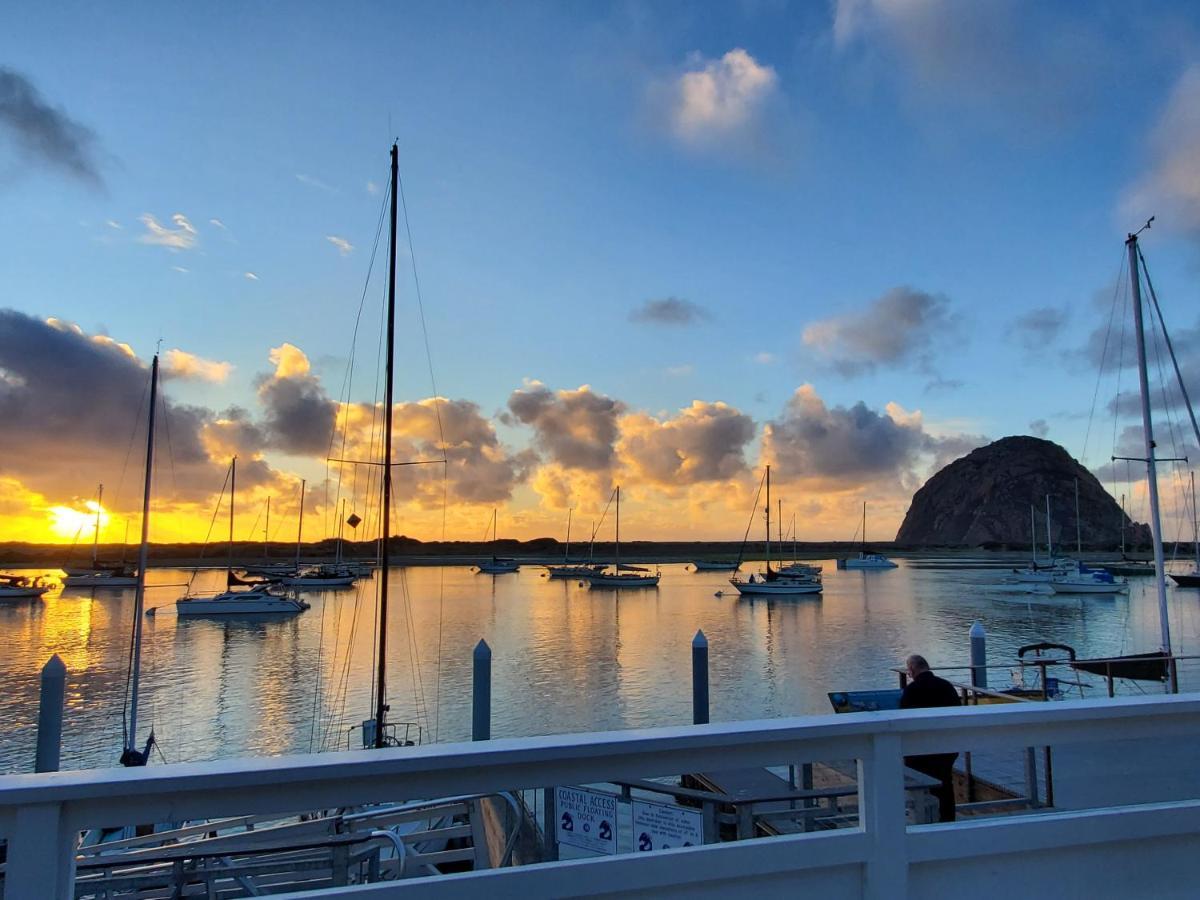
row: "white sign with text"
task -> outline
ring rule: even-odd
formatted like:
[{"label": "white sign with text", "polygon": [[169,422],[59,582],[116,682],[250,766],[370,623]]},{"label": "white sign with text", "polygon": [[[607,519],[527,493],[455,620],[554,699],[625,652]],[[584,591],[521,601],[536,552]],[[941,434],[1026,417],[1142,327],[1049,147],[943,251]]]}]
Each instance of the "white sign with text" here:
[{"label": "white sign with text", "polygon": [[673,805],[634,800],[632,805],[633,834],[635,851],[642,852],[688,846],[698,846],[703,844],[703,819],[699,810]]},{"label": "white sign with text", "polygon": [[556,787],[556,832],[558,842],[593,852],[611,855],[617,853],[617,797],[612,794],[575,787]]}]

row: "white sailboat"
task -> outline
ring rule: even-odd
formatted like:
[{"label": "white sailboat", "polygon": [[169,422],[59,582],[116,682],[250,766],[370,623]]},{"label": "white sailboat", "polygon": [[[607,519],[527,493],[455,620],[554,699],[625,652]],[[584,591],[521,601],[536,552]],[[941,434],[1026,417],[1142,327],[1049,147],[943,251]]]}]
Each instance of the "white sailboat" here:
[{"label": "white sailboat", "polygon": [[1051,534],[1050,495],[1045,496],[1046,508],[1047,562],[1043,563],[1038,559],[1036,545],[1035,511],[1031,504],[1032,560],[1027,568],[1013,571],[1013,581],[1019,583],[1048,584],[1055,578],[1070,574],[1078,569],[1078,562],[1068,557],[1054,558]]},{"label": "white sailboat", "polygon": [[353,573],[338,566],[323,565],[313,565],[302,567],[300,561],[306,480],[302,480],[300,491],[300,502],[295,562],[292,572],[279,579],[279,583],[303,589],[315,590],[328,588],[353,586],[356,577]]},{"label": "white sailboat", "polygon": [[65,588],[85,587],[94,588],[124,588],[136,585],[136,574],[125,567],[123,563],[115,565],[102,565],[98,559],[98,540],[101,526],[103,491],[103,483],[98,488],[92,552],[90,568],[62,567],[65,574],[62,580]]},{"label": "white sailboat", "polygon": [[1171,577],[1179,587],[1200,588],[1200,520],[1197,513],[1195,483],[1194,472],[1189,472],[1193,518],[1194,558],[1192,573],[1172,573]]},{"label": "white sailboat", "polygon": [[[491,560],[482,562],[477,565],[477,571],[482,574],[510,574],[519,571],[519,565],[515,559],[497,556],[493,553]],[[498,539],[497,533],[498,527],[498,511],[494,508],[491,522],[493,533],[492,544],[495,549]]]},{"label": "white sailboat", "polygon": [[289,615],[301,612],[309,608],[309,604],[269,583],[257,584],[240,589],[234,587],[233,560],[236,478],[236,457],[231,460],[230,479],[229,555],[226,573],[226,590],[209,596],[201,595],[186,595],[175,602],[178,616],[200,616],[215,617],[231,615]]},{"label": "white sailboat", "polygon": [[620,485],[615,488],[616,501],[614,561],[610,572],[608,567],[595,569],[585,577],[591,587],[622,588],[656,587],[660,583],[661,575],[657,572],[652,574],[637,567],[623,566],[620,562],[620,534],[619,529],[620,507]]},{"label": "white sailboat", "polygon": [[588,578],[593,572],[594,566],[586,564],[573,564],[570,560],[570,539],[573,508],[568,510],[568,519],[563,563],[558,565],[546,566],[547,576],[552,579],[563,579]]},{"label": "white sailboat", "polygon": [[794,595],[817,594],[823,592],[821,577],[806,571],[792,570],[786,571],[771,569],[770,492],[770,466],[768,465],[765,472],[766,492],[765,512],[766,516],[765,571],[759,574],[752,574],[746,578],[735,576],[729,582],[742,595],[756,596],[761,595]]},{"label": "white sailboat", "polygon": [[898,568],[897,564],[880,553],[867,551],[866,530],[866,513],[867,505],[864,500],[862,518],[862,549],[857,557],[852,557],[839,561],[838,567],[843,569],[866,570],[884,570]]}]

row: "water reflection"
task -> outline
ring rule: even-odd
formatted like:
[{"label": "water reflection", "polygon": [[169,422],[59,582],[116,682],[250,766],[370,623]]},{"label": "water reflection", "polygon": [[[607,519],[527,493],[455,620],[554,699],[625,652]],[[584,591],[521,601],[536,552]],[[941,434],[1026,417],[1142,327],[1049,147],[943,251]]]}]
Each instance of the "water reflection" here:
[{"label": "water reflection", "polygon": [[[905,565],[891,572],[839,572],[826,561],[824,597],[740,599],[720,576],[666,565],[658,590],[589,589],[572,580],[549,580],[533,567],[512,575],[483,576],[464,568],[414,568],[392,572],[388,641],[389,699],[393,721],[416,721],[442,741],[469,738],[472,651],[481,637],[493,648],[493,736],[501,736],[690,723],[690,641],[701,628],[710,642],[711,708],[713,721],[827,712],[830,690],[892,687],[896,677],[888,670],[909,652],[921,652],[937,665],[965,664],[968,628],[977,619],[987,627],[992,659],[1013,659],[1019,645],[1044,640],[1073,644],[1086,656],[1150,650],[1158,646],[1157,609],[1149,581],[1135,579],[1129,596],[1071,598],[1036,596],[998,585],[996,570],[941,570]],[[188,573],[153,569],[146,602],[160,611],[145,621],[142,720],[155,729],[167,760],[310,751],[344,744],[346,729],[371,714],[375,660],[376,584],[368,579],[351,588],[310,594],[311,610],[282,621],[177,619],[172,608]],[[51,653],[59,652],[69,669],[64,767],[113,766],[119,753],[133,602],[132,589],[49,593],[42,601],[0,604],[0,665],[6,690],[0,696],[0,766],[9,772],[30,770],[36,729],[38,672]],[[1171,592],[1172,631],[1184,653],[1196,650],[1200,618],[1195,592]],[[223,571],[200,573],[196,590],[219,588]],[[1200,667],[1185,662],[1180,673],[1185,687],[1200,684]]]}]

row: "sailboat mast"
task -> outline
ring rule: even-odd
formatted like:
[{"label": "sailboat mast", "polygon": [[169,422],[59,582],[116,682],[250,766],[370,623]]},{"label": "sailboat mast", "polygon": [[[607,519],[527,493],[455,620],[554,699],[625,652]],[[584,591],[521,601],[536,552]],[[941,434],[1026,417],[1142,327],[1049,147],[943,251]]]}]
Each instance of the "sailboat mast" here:
[{"label": "sailboat mast", "polygon": [[226,584],[228,588],[232,576],[234,545],[234,512],[236,484],[236,455],[231,459],[230,476],[230,497],[229,520],[229,541]]},{"label": "sailboat mast", "polygon": [[569,562],[570,534],[571,530],[571,517],[572,519],[573,508],[569,508],[566,541],[564,556],[564,563]]},{"label": "sailboat mast", "polygon": [[1121,513],[1119,529],[1120,533],[1121,553],[1122,560],[1126,555],[1125,534],[1125,527],[1124,522],[1126,517],[1125,508],[1125,495],[1121,494]]},{"label": "sailboat mast", "polygon": [[1195,482],[1194,471],[1190,471],[1189,475],[1193,512],[1194,551],[1196,570],[1200,573],[1200,521],[1197,514]]},{"label": "sailboat mast", "polygon": [[98,562],[98,541],[101,525],[101,517],[103,493],[103,484],[98,484],[98,492],[92,558],[92,568],[96,570]]},{"label": "sailboat mast", "polygon": [[615,566],[617,574],[620,575],[620,565],[619,561],[620,541],[619,527],[620,519],[620,486],[616,486],[616,507],[615,530]]},{"label": "sailboat mast", "polygon": [[867,544],[866,535],[866,514],[867,504],[865,500],[863,503],[862,526],[862,533],[863,551],[865,552]]},{"label": "sailboat mast", "polygon": [[335,556],[335,563],[340,564],[343,558],[343,526],[345,518],[345,499],[342,498],[339,518],[336,553]]},{"label": "sailboat mast", "polygon": [[148,539],[150,504],[152,485],[153,459],[159,359],[156,354],[152,361],[147,428],[147,438],[141,530],[141,540],[135,592],[133,640],[131,665],[130,706],[129,723],[125,750],[137,754],[136,743],[142,636],[142,626],[144,606],[145,579],[148,556]]},{"label": "sailboat mast", "polygon": [[1080,557],[1084,556],[1084,523],[1081,522],[1079,516],[1079,479],[1075,478],[1075,554]]},{"label": "sailboat mast", "polygon": [[[1141,408],[1143,426],[1155,567],[1155,575],[1160,621],[1162,650],[1168,654],[1172,653],[1165,579],[1165,567],[1162,540],[1154,441],[1148,380],[1138,255],[1137,236],[1130,233],[1126,243],[1128,251],[1132,301],[1134,314]],[[1178,689],[1174,665],[1168,666],[1170,692],[1175,693]]]},{"label": "sailboat mast", "polygon": [[299,574],[302,534],[302,529],[306,488],[306,479],[302,479],[301,486],[296,549],[295,556],[295,566],[297,574]]},{"label": "sailboat mast", "polygon": [[390,562],[389,544],[392,479],[393,378],[394,368],[395,298],[395,282],[397,247],[398,147],[395,142],[391,149],[390,226],[389,243],[385,386],[385,419],[383,461],[382,536],[380,559],[381,565],[377,659],[375,727],[375,747],[385,747],[385,719],[388,708],[386,696],[388,585]]},{"label": "sailboat mast", "polygon": [[1036,532],[1035,513],[1033,504],[1030,505],[1031,525],[1031,546],[1032,558],[1035,568],[1037,564]]},{"label": "sailboat mast", "polygon": [[270,510],[271,498],[269,495],[266,502],[266,514],[264,528],[264,560],[269,559],[269,528]]},{"label": "sailboat mast", "polygon": [[766,567],[768,573],[770,573],[770,540],[771,536],[770,527],[770,466],[766,465],[766,501],[765,505],[766,537],[765,547]]},{"label": "sailboat mast", "polygon": [[1051,531],[1050,498],[1048,493],[1045,498],[1046,504],[1046,518],[1047,540],[1047,554],[1048,562],[1053,563],[1053,553]]}]

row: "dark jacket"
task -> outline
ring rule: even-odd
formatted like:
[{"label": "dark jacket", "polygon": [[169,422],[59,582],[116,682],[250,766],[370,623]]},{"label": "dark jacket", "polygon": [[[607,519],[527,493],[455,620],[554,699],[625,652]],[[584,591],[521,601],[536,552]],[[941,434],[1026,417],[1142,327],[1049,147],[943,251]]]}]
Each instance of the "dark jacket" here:
[{"label": "dark jacket", "polygon": [[961,706],[958,691],[947,681],[934,675],[931,671],[924,671],[917,675],[903,690],[899,705],[903,709]]}]

